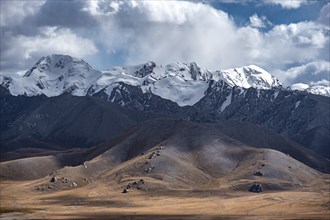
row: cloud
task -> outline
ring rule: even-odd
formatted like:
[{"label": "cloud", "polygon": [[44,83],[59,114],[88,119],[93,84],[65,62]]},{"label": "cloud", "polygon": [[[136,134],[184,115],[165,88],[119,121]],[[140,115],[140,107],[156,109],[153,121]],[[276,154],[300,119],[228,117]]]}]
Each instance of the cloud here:
[{"label": "cloud", "polygon": [[249,24],[251,27],[258,28],[265,28],[270,25],[271,25],[271,22],[264,16],[259,17],[257,14],[252,15],[249,19]]},{"label": "cloud", "polygon": [[303,91],[309,88],[310,86],[307,84],[301,83],[298,83],[294,84],[290,86],[292,90],[298,90]]},{"label": "cloud", "polygon": [[330,24],[330,3],[326,4],[321,10],[320,15],[318,19],[319,22],[323,24],[328,26],[329,28]]},{"label": "cloud", "polygon": [[250,4],[252,3],[257,4],[276,5],[277,5],[284,9],[296,9],[300,7],[305,4],[308,4],[312,1],[308,0],[218,0],[215,2],[218,2],[230,4]]},{"label": "cloud", "polygon": [[8,26],[13,26],[18,25],[23,22],[23,21],[26,17],[31,16],[38,12],[40,8],[40,7],[46,2],[41,0],[39,1],[15,1],[15,3],[14,3],[10,1],[0,1],[0,25],[1,27]]},{"label": "cloud", "polygon": [[325,79],[318,81],[314,82],[313,80],[310,84],[312,86],[329,86],[330,88],[330,81]]},{"label": "cloud", "polygon": [[250,64],[257,64],[269,69],[280,69],[291,63],[304,62],[318,57],[321,51],[329,40],[326,34],[325,26],[312,22],[303,22],[286,25],[278,25],[266,32],[258,31],[252,26],[264,26],[267,18],[252,16],[251,20],[264,20],[257,24],[239,28],[235,24],[232,18],[225,12],[217,10],[206,4],[190,2],[136,1],[118,3],[115,10],[109,3],[105,4],[93,1],[87,10],[98,18],[102,32],[100,36],[102,42],[108,50],[115,50],[125,54],[125,62],[129,64],[140,63],[150,59],[162,64],[179,61],[184,62],[196,61],[201,65],[212,69],[227,68]]},{"label": "cloud", "polygon": [[25,23],[31,22],[36,26],[59,26],[63,27],[72,28],[82,27],[87,29],[97,25],[96,21],[93,16],[90,15],[85,11],[83,9],[86,3],[82,1],[78,0],[62,1],[52,1],[48,0],[41,6],[39,11]]},{"label": "cloud", "polygon": [[[308,21],[283,25],[272,25],[266,17],[255,14],[250,17],[250,23],[243,27],[236,25],[230,14],[214,8],[209,4],[204,4],[199,2],[189,1],[48,1],[34,8],[32,12],[24,11],[23,15],[9,25],[9,20],[5,20],[4,25],[1,29],[2,36],[1,45],[1,70],[5,71],[17,68],[30,68],[39,57],[53,53],[64,53],[86,59],[93,64],[99,64],[101,59],[107,65],[104,69],[112,65],[133,64],[143,63],[151,59],[160,64],[196,61],[200,66],[212,69],[223,69],[252,64],[256,64],[276,74],[286,82],[292,83],[295,78],[290,76],[291,72],[284,72],[285,67],[295,64],[304,64],[322,60],[329,61],[329,26],[321,22],[326,15],[326,9],[322,10],[318,21]],[[324,79],[307,75],[308,80],[317,82]],[[10,9],[21,5],[20,1],[11,1]],[[304,4],[302,0],[299,5]]]},{"label": "cloud", "polygon": [[26,36],[22,35],[14,36],[7,36],[8,42],[6,42],[5,48],[1,47],[1,51],[4,51],[1,54],[1,69],[4,68],[10,71],[14,68],[18,69],[27,68],[26,63],[27,61],[31,61],[35,62],[37,60],[42,56],[55,53],[68,54],[73,56],[82,57],[94,54],[98,51],[96,47],[92,41],[83,38],[78,36],[69,29],[65,28],[51,27],[43,27],[38,30],[38,34],[34,36]]},{"label": "cloud", "polygon": [[283,71],[277,71],[275,72],[276,76],[288,85],[296,83],[302,83],[312,85],[321,84],[330,81],[330,62],[328,61],[323,60],[319,60],[317,61],[309,62],[309,63],[294,67],[287,69],[289,70]]},{"label": "cloud", "polygon": [[263,1],[268,4],[273,4],[278,5],[285,9],[296,9],[300,7],[301,5],[306,4],[309,2],[306,0],[265,0],[267,1]]}]

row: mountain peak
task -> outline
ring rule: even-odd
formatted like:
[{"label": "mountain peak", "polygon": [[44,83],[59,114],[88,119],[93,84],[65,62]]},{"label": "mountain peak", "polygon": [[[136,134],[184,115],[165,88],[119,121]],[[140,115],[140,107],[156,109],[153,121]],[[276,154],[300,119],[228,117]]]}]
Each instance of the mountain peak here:
[{"label": "mountain peak", "polygon": [[69,92],[74,95],[85,95],[89,87],[89,85],[99,77],[101,73],[99,71],[93,70],[91,66],[86,62],[84,60],[67,55],[57,54],[53,54],[47,56],[41,57],[30,70],[29,70],[21,77],[13,76],[9,76],[12,80],[12,84],[8,86],[13,95],[19,95],[24,94],[28,96],[32,96],[44,94],[49,97],[53,96],[57,96],[65,92]]},{"label": "mountain peak", "polygon": [[33,67],[24,74],[24,77],[28,77],[32,75],[42,75],[57,74],[64,73],[66,69],[71,69],[71,72],[75,67],[79,66],[82,67],[88,71],[92,69],[92,67],[87,63],[83,60],[78,58],[72,57],[68,55],[57,54],[54,54],[46,56],[40,58]]},{"label": "mountain peak", "polygon": [[8,76],[10,79],[1,82],[2,85],[6,81],[8,87],[12,95],[22,95],[33,96],[43,94],[49,97],[53,96],[57,96],[65,92],[78,96],[92,95],[103,90],[110,96],[115,87],[122,83],[141,88],[143,92],[150,92],[163,98],[176,102],[179,106],[189,105],[193,105],[199,101],[205,94],[205,92],[209,86],[210,81],[223,81],[231,87],[237,86],[244,88],[272,89],[281,85],[277,79],[265,70],[255,65],[246,66],[239,68],[225,70],[211,71],[201,67],[196,62],[184,63],[177,62],[163,66],[151,61],[139,65],[131,66],[118,67],[102,72],[95,70],[87,63],[84,60],[66,55],[55,54],[40,58],[38,61],[23,77],[19,76]]},{"label": "mountain peak", "polygon": [[250,66],[245,66],[238,68],[223,70],[222,73],[224,82],[225,80],[229,85],[233,86],[237,86],[245,88],[249,88],[252,87],[260,89],[269,89],[274,87],[278,87],[282,85],[278,79],[268,72],[262,68],[258,66],[254,65],[248,65]]}]

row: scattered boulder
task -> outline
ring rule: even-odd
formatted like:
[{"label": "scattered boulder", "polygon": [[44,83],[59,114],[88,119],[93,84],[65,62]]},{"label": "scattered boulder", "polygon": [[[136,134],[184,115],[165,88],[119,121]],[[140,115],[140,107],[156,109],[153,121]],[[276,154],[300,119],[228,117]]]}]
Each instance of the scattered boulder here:
[{"label": "scattered boulder", "polygon": [[254,183],[250,188],[249,190],[250,192],[259,193],[263,191],[261,184]]},{"label": "scattered boulder", "polygon": [[148,173],[154,169],[154,166],[152,166],[145,169],[146,174],[147,173]]},{"label": "scattered boulder", "polygon": [[71,187],[76,187],[78,185],[74,182],[72,182],[68,185]]},{"label": "scattered boulder", "polygon": [[55,176],[51,178],[50,182],[54,183],[58,180],[57,179]]},{"label": "scattered boulder", "polygon": [[263,173],[260,171],[258,171],[253,174],[256,176],[263,176]]},{"label": "scattered boulder", "polygon": [[154,151],[149,157],[149,159],[153,159],[151,158],[156,157],[156,153]]},{"label": "scattered boulder", "polygon": [[145,183],[144,179],[140,179],[139,181],[136,181],[129,183],[128,184],[125,188],[122,193],[127,193],[129,189],[131,189],[135,188],[139,190],[142,189],[141,186],[141,184],[145,184]]}]

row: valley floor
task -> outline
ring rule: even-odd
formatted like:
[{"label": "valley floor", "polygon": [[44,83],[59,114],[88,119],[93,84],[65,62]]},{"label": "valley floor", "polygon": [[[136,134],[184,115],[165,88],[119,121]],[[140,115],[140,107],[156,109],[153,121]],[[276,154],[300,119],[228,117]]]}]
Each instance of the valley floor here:
[{"label": "valley floor", "polygon": [[241,191],[207,190],[143,191],[132,190],[125,194],[121,192],[120,187],[103,182],[95,182],[80,188],[49,193],[33,191],[32,181],[4,181],[0,182],[1,190],[1,200],[0,219],[91,219],[95,218],[104,219],[218,219],[330,219],[330,202],[329,183],[310,188],[303,188],[298,191],[281,191],[265,192],[257,194]]}]

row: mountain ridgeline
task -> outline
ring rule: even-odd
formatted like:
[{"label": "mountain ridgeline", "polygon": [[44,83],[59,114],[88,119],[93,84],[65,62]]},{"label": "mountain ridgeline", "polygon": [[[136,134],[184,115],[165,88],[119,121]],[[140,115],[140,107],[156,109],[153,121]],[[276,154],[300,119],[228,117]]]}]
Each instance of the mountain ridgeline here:
[{"label": "mountain ridgeline", "polygon": [[[150,62],[141,65],[113,68],[103,72],[95,70],[83,60],[64,55],[52,55],[42,58],[29,70],[23,75],[0,75],[1,93],[0,97],[1,111],[1,151],[7,153],[24,148],[39,148],[57,150],[86,147],[91,147],[113,138],[152,119],[159,118],[169,118],[194,122],[222,124],[223,130],[230,137],[253,146],[275,149],[271,141],[264,141],[268,133],[276,143],[280,137],[286,140],[282,142],[282,152],[289,153],[286,147],[295,145],[307,152],[314,152],[330,159],[330,102],[329,97],[284,88],[276,78],[261,68],[253,65],[235,69],[211,71],[200,67],[195,63],[176,63],[163,66]],[[313,167],[317,167],[314,162],[304,158],[304,162]],[[264,133],[260,137],[257,132]]]}]

